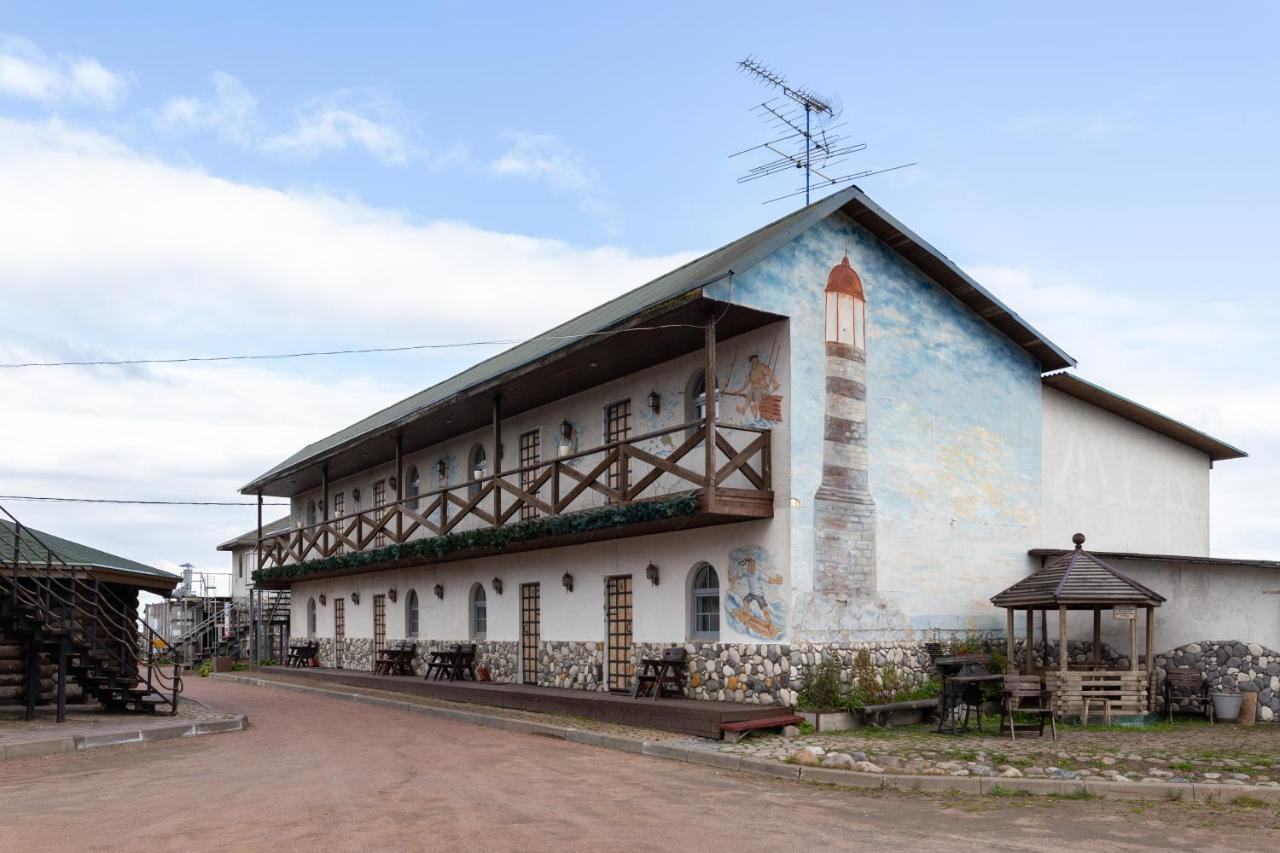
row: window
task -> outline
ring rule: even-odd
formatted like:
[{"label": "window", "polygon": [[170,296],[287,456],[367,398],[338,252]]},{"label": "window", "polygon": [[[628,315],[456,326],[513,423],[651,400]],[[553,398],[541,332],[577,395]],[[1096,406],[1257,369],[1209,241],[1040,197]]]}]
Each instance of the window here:
[{"label": "window", "polygon": [[[606,445],[629,438],[631,421],[631,401],[627,399],[607,406],[605,412],[605,437]],[[611,465],[608,472],[608,487],[615,490],[626,485],[624,481],[630,479],[623,474],[629,474],[630,458],[628,457]]]},{"label": "window", "polygon": [[[705,370],[697,370],[690,379],[686,387],[685,406],[686,421],[700,423],[705,421],[707,410]],[[715,415],[719,416],[719,401],[720,393],[717,388],[714,395],[716,408]]]},{"label": "window", "polygon": [[317,520],[317,503],[314,499],[309,501],[307,508],[306,519],[307,517],[307,526],[310,527],[315,525]]},{"label": "window", "polygon": [[408,507],[416,512],[419,508],[419,502],[418,497],[420,493],[421,482],[418,468],[415,466],[411,466],[408,472],[406,486],[406,496],[408,499]]},{"label": "window", "polygon": [[[332,496],[333,514],[333,519],[341,519],[345,512],[345,493],[339,492]],[[332,526],[335,531],[342,531],[345,522],[336,520],[332,522]],[[339,553],[347,551],[346,545],[339,539],[337,543]]]},{"label": "window", "polygon": [[[374,523],[377,524],[381,522],[381,514],[379,511],[385,506],[386,498],[386,481],[381,479],[373,482],[373,493]],[[386,535],[380,531],[375,537],[374,547],[383,547],[386,543]]]},{"label": "window", "polygon": [[486,596],[483,586],[477,583],[473,585],[470,605],[471,627],[470,636],[472,640],[482,641],[486,639],[487,627],[487,611]]},{"label": "window", "polygon": [[243,579],[245,565],[247,558],[247,554],[242,554],[239,555],[237,566],[237,577]]},{"label": "window", "polygon": [[314,597],[308,599],[306,616],[307,634],[309,638],[315,637],[317,632],[317,616],[316,601]]},{"label": "window", "polygon": [[[533,430],[520,435],[519,442],[519,462],[521,470],[519,480],[521,488],[526,492],[530,492],[538,474],[537,466],[540,462],[540,430]],[[521,506],[521,519],[530,519],[536,517],[538,513],[537,507],[527,503]]]},{"label": "window", "polygon": [[417,638],[419,634],[419,605],[418,596],[415,590],[410,590],[406,598],[405,608],[406,608],[405,616],[406,634],[406,638]]},{"label": "window", "polygon": [[473,499],[479,494],[481,487],[480,481],[487,475],[487,456],[484,447],[480,444],[476,444],[472,449],[469,455],[469,462],[467,475],[468,479],[472,481],[468,487],[468,498]]},{"label": "window", "polygon": [[691,592],[691,636],[696,639],[718,639],[720,631],[720,591],[717,573],[711,565],[703,563],[694,568]]}]

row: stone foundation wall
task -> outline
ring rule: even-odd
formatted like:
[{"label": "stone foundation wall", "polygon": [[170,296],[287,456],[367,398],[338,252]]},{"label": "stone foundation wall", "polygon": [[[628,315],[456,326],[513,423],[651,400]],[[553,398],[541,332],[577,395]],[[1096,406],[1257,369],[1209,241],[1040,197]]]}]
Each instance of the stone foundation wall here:
[{"label": "stone foundation wall", "polygon": [[604,690],[608,687],[603,674],[605,658],[604,642],[594,641],[571,641],[565,642],[550,641],[539,644],[539,686],[589,690]]},{"label": "stone foundation wall", "polygon": [[[1219,640],[1187,644],[1155,656],[1157,693],[1163,690],[1161,682],[1167,668],[1193,668],[1204,672],[1208,678],[1211,691],[1257,692],[1258,696],[1257,719],[1263,721],[1280,721],[1280,653],[1257,644],[1234,640]],[[1176,692],[1173,702],[1177,711]]]},{"label": "stone foundation wall", "polygon": [[[514,682],[517,678],[518,644],[512,641],[476,641],[476,666],[487,668],[492,681],[500,683]],[[445,650],[452,646],[473,641],[453,640],[419,640],[410,640],[417,643],[413,666],[415,671],[420,675],[426,674],[432,652]],[[397,641],[388,639],[388,645]]]},{"label": "stone foundation wall", "polygon": [[[1068,640],[1068,655],[1071,662],[1082,663],[1092,660],[1093,641]],[[1114,669],[1127,670],[1131,664],[1129,656],[1104,643],[1101,650],[1101,660]],[[1037,668],[1046,668],[1045,641],[1036,640],[1034,662]],[[1053,640],[1048,643],[1048,667],[1056,666],[1059,659],[1058,653],[1059,641]],[[1015,648],[1015,663],[1020,670],[1025,658],[1025,641],[1019,640]],[[1004,640],[992,640],[993,649],[1004,650]]]}]

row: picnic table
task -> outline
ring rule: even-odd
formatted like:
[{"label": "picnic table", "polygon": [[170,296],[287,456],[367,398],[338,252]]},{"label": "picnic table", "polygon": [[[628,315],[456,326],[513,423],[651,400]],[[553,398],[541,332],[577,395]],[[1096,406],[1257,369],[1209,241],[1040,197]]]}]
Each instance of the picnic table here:
[{"label": "picnic table", "polygon": [[314,641],[290,645],[286,663],[286,667],[297,668],[304,668],[318,666],[319,643]]},{"label": "picnic table", "polygon": [[413,662],[416,652],[417,644],[409,641],[400,641],[378,651],[374,670],[375,674],[388,675],[414,675]]},{"label": "picnic table", "polygon": [[652,699],[668,696],[675,698],[684,698],[684,681],[687,668],[687,650],[682,647],[674,647],[666,650],[661,658],[642,658],[632,693],[632,699],[647,695]]},{"label": "picnic table", "polygon": [[474,644],[456,644],[446,649],[431,652],[425,679],[459,681],[468,679],[477,680],[474,663],[476,648]]}]

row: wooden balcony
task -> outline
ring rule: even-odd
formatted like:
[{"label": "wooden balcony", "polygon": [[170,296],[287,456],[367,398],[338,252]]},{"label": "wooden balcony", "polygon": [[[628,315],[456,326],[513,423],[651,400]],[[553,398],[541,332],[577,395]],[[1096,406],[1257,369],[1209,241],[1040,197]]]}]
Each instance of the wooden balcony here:
[{"label": "wooden balcony", "polygon": [[[392,502],[259,539],[261,586],[284,585],[289,581],[274,576],[276,568],[356,553],[363,554],[396,545],[549,518],[591,514],[605,508],[635,505],[686,495],[696,496],[696,510],[677,517],[606,526],[579,533],[535,536],[496,547],[469,548],[414,562],[436,562],[686,528],[772,517],[770,430],[700,421],[674,426],[416,495],[404,496]],[[387,559],[323,572],[324,576],[373,570],[405,560],[389,552]],[[709,433],[715,434],[711,447],[705,439]]]}]

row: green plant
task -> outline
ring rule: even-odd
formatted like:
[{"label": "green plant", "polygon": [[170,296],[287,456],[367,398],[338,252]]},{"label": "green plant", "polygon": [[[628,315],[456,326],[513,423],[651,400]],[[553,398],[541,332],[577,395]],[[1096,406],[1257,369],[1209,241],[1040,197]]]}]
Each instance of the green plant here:
[{"label": "green plant", "polygon": [[277,661],[274,657],[268,657],[257,660],[257,666],[271,666],[276,665]]},{"label": "green plant", "polygon": [[698,512],[698,497],[692,493],[658,500],[597,508],[579,512],[524,521],[498,527],[463,531],[360,552],[355,552],[299,563],[258,569],[253,572],[254,582],[269,582],[321,575],[348,569],[409,559],[437,559],[461,552],[500,550],[511,544],[553,536],[568,536],[652,521],[692,516]]},{"label": "green plant", "polygon": [[247,671],[251,669],[251,664],[244,662],[236,662],[232,664],[232,671]]},{"label": "green plant", "polygon": [[211,660],[207,660],[198,667],[197,672],[200,677],[208,677],[214,670],[214,662]]},{"label": "green plant", "polygon": [[811,665],[802,668],[803,685],[797,695],[797,706],[805,710],[822,711],[838,709],[847,706],[848,687],[842,682],[842,668],[839,660],[826,655],[816,667]]}]

